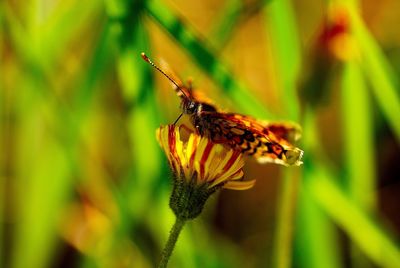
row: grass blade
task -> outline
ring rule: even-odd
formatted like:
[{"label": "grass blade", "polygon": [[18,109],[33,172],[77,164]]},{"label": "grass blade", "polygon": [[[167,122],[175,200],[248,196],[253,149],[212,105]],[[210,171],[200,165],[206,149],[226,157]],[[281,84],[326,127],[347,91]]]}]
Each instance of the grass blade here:
[{"label": "grass blade", "polygon": [[275,249],[274,258],[274,267],[284,268],[287,267],[291,267],[294,225],[295,219],[296,203],[298,195],[298,179],[292,170],[285,170],[284,174],[281,179],[280,188],[279,192],[280,196],[277,203],[278,204],[277,211],[277,227],[275,232],[274,251]]},{"label": "grass blade", "polygon": [[[316,202],[309,193],[303,183],[300,193],[300,201],[298,205],[298,216],[296,222],[295,257],[296,266],[301,267],[317,268],[321,267],[332,268],[341,267],[338,249],[339,249],[338,233],[336,228],[330,218],[320,208]],[[305,170],[303,179],[310,179],[311,174],[306,171]]]},{"label": "grass blade", "polygon": [[19,220],[14,232],[14,243],[11,267],[48,267],[54,254],[56,242],[56,228],[68,195],[71,191],[71,170],[68,158],[61,146],[48,132],[44,131],[45,126],[51,128],[56,126],[57,122],[45,120],[46,116],[38,111],[47,111],[55,109],[35,95],[38,91],[30,89],[24,92],[32,92],[24,96],[20,109],[21,117],[18,141],[18,160],[16,166],[17,173],[14,181],[17,209]]},{"label": "grass blade", "polygon": [[297,122],[299,118],[299,103],[297,97],[296,88],[301,59],[300,52],[300,48],[294,13],[288,0],[282,0],[280,1],[272,1],[269,5],[265,7],[265,18],[267,26],[270,29],[274,52],[277,71],[277,78],[280,84],[278,87],[282,89],[281,102],[288,117],[290,119]]},{"label": "grass blade", "polygon": [[400,251],[395,241],[393,241],[393,236],[389,234],[359,209],[357,205],[352,202],[332,181],[332,173],[321,166],[317,166],[311,170],[313,179],[308,181],[307,186],[308,190],[318,204],[348,235],[357,246],[377,265],[383,267],[396,267],[400,266]]},{"label": "grass blade", "polygon": [[303,124],[304,137],[303,142],[305,151],[303,177],[301,183],[298,217],[296,232],[296,237],[295,244],[296,248],[295,260],[301,263],[301,267],[341,267],[340,262],[340,255],[339,250],[338,235],[334,224],[328,215],[321,210],[317,201],[312,196],[307,188],[308,182],[315,179],[311,171],[314,163],[317,159],[326,161],[324,156],[321,154],[323,147],[320,143],[320,138],[318,134],[318,128],[316,122],[316,115],[315,111],[309,108],[305,113]]},{"label": "grass blade", "polygon": [[362,72],[359,66],[356,62],[349,62],[345,65],[342,83],[342,117],[344,124],[344,134],[346,161],[347,170],[350,194],[356,204],[368,211],[374,208],[376,203],[375,190],[375,175],[374,146],[371,120],[372,116],[371,114],[372,108],[370,105],[369,95],[363,79]]},{"label": "grass blade", "polygon": [[[281,103],[285,112],[285,117],[294,121],[299,121],[299,104],[296,91],[296,85],[300,64],[300,53],[298,37],[294,14],[289,1],[281,0],[283,1],[273,1],[264,8],[264,18],[266,26],[271,32],[271,37],[273,45],[273,53],[278,75],[277,74],[278,88],[282,88],[282,92],[280,95]],[[293,238],[292,238],[296,198],[297,200],[298,183],[293,170],[285,170],[280,187],[280,199],[277,204],[278,220],[275,241],[275,266],[280,268],[291,267],[291,253]]]},{"label": "grass blade", "polygon": [[365,25],[362,21],[358,12],[354,6],[351,5],[348,7],[351,19],[354,34],[361,52],[362,63],[366,76],[369,80],[372,86],[373,93],[381,109],[393,131],[399,143],[400,143],[400,121],[399,119],[400,109],[399,82],[381,49],[367,29]]}]

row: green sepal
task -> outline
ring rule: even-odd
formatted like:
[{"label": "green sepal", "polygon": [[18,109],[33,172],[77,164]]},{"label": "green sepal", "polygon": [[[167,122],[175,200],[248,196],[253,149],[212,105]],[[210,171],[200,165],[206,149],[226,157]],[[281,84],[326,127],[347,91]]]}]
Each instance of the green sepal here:
[{"label": "green sepal", "polygon": [[196,218],[202,211],[205,203],[211,194],[215,192],[218,187],[209,188],[209,184],[207,183],[198,184],[196,174],[189,182],[184,178],[176,178],[172,181],[174,181],[173,189],[170,200],[170,207],[178,218],[182,220],[188,220]]}]

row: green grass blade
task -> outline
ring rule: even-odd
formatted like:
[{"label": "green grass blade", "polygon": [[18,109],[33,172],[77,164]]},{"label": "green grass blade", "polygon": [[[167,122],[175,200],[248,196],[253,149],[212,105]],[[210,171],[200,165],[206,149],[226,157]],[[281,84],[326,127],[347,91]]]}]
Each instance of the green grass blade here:
[{"label": "green grass blade", "polygon": [[[138,218],[147,208],[146,204],[150,204],[151,194],[156,186],[157,181],[160,177],[161,157],[160,150],[155,138],[155,131],[161,122],[159,110],[155,101],[153,82],[151,77],[152,71],[143,61],[140,56],[141,52],[149,47],[147,34],[144,26],[139,19],[141,16],[141,10],[136,9],[131,12],[126,12],[125,18],[121,18],[119,27],[121,31],[115,33],[114,39],[117,43],[119,48],[117,59],[117,70],[118,78],[126,104],[130,108],[127,123],[127,128],[129,133],[132,146],[132,157],[135,162],[133,174],[122,189],[123,194],[126,199],[125,201],[129,206],[132,213],[134,223]],[[125,6],[126,11],[131,10],[130,6]]]},{"label": "green grass blade", "polygon": [[3,2],[1,8],[2,8],[4,17],[3,18],[5,28],[8,29],[7,35],[8,39],[13,48],[20,58],[22,64],[30,67],[32,72],[33,73],[38,72],[42,72],[44,68],[43,64],[37,62],[36,53],[34,47],[30,45],[31,41],[27,35],[26,31],[23,26],[23,23],[18,19],[13,10],[7,2]]},{"label": "green grass blade", "polygon": [[315,179],[312,172],[312,168],[316,159],[326,161],[325,157],[321,154],[323,147],[320,142],[320,138],[318,134],[318,128],[316,122],[315,111],[310,108],[306,110],[303,125],[303,141],[305,154],[304,159],[303,177],[301,183],[301,187],[297,221],[296,236],[295,244],[296,248],[295,253],[295,261],[301,263],[300,267],[341,267],[340,262],[339,244],[337,231],[330,217],[319,208],[317,201],[313,199],[307,187],[308,182]]},{"label": "green grass blade", "polygon": [[[345,148],[345,182],[348,187],[349,195],[355,203],[365,212],[370,213],[374,211],[376,206],[375,185],[375,175],[374,146],[371,120],[373,117],[371,113],[372,110],[369,93],[365,84],[360,66],[354,61],[350,61],[345,64],[342,79],[342,88],[341,92],[342,98],[342,120],[344,123],[344,129],[343,133]],[[360,252],[358,248],[352,246],[352,261],[354,266],[362,267],[366,266],[365,259],[360,256]]]},{"label": "green grass blade", "polygon": [[264,8],[265,12],[265,18],[266,24],[270,31],[273,47],[273,55],[275,56],[275,60],[277,72],[277,77],[279,84],[278,88],[281,88],[281,102],[288,117],[290,119],[297,122],[299,118],[299,103],[297,97],[296,88],[300,67],[301,58],[300,47],[296,25],[296,19],[289,0],[282,0],[280,1],[273,1]]},{"label": "green grass blade", "polygon": [[213,25],[210,36],[213,37],[209,39],[213,46],[217,48],[222,48],[227,42],[230,38],[233,32],[236,28],[236,24],[238,23],[240,19],[243,6],[242,0],[232,0],[226,2],[216,21]]},{"label": "green grass blade", "polygon": [[57,127],[57,121],[53,121],[53,118],[48,119],[50,114],[54,107],[43,99],[37,98],[35,90],[25,90],[31,94],[25,93],[21,100],[19,110],[20,121],[17,141],[18,147],[16,168],[17,172],[13,183],[15,187],[16,205],[18,216],[18,220],[13,234],[12,267],[48,267],[55,253],[57,227],[67,197],[71,191],[71,170],[68,158],[58,141],[54,139],[50,132],[45,132],[47,128]]},{"label": "green grass blade", "polygon": [[[321,267],[332,268],[341,267],[339,255],[338,251],[339,247],[338,235],[337,230],[330,218],[324,213],[310,195],[304,185],[302,185],[300,193],[300,199],[298,205],[298,215],[296,221],[295,257],[294,255],[296,266],[300,267],[317,268]],[[311,179],[310,174],[306,170],[303,179]]]},{"label": "green grass blade", "polygon": [[111,71],[110,66],[114,67],[111,60],[114,55],[112,52],[112,24],[108,22],[104,24],[99,37],[97,40],[90,62],[85,72],[77,80],[77,88],[74,100],[77,111],[75,116],[81,117],[90,108],[97,89],[96,84],[100,82],[104,76],[103,76],[106,71]]},{"label": "green grass blade", "polygon": [[383,267],[396,267],[400,266],[400,251],[398,246],[393,239],[393,235],[389,234],[372,220],[364,213],[332,182],[334,180],[331,172],[326,169],[322,166],[317,166],[311,170],[313,179],[308,181],[307,185],[308,191],[313,197],[318,204],[347,234],[358,247],[377,265]]},{"label": "green grass blade", "polygon": [[236,31],[242,25],[249,19],[253,18],[257,13],[261,11],[265,4],[271,1],[260,1],[252,3],[245,3],[241,0],[232,0],[226,2],[216,21],[213,26],[208,39],[214,47],[219,50],[223,48],[229,41]]},{"label": "green grass blade", "polygon": [[361,52],[362,65],[364,69],[367,78],[369,79],[372,86],[373,93],[382,111],[393,131],[399,143],[400,143],[400,119],[399,121],[400,110],[399,81],[379,46],[365,26],[360,17],[356,9],[351,5],[349,8],[354,35]]},{"label": "green grass blade", "polygon": [[[281,103],[285,112],[285,118],[295,121],[299,121],[299,105],[296,90],[296,85],[300,64],[300,50],[294,14],[289,1],[281,0],[283,1],[273,1],[264,8],[264,19],[266,26],[270,31],[272,40],[274,60],[276,64],[278,87],[282,89],[280,94]],[[295,209],[294,208],[297,198],[298,184],[294,175],[294,171],[286,171],[281,181],[280,194],[281,196],[277,206],[278,216],[277,228],[275,240],[275,266],[283,268],[291,266],[291,252],[293,240],[292,235]]]},{"label": "green grass blade", "polygon": [[[36,14],[37,10],[31,7],[27,12],[27,18],[20,19],[16,13],[10,5],[6,3],[3,5],[5,12],[4,12],[7,25],[10,29],[11,40],[14,48],[18,51],[18,55],[22,56],[23,60],[32,68],[36,69],[46,75],[51,76],[54,67],[53,65],[59,58],[67,47],[69,41],[82,29],[84,29],[83,25],[87,24],[88,20],[94,17],[94,15],[99,14],[101,6],[98,1],[89,1],[85,3],[85,7],[81,5],[76,5],[68,6],[68,2],[63,2],[52,12],[55,14],[49,15],[42,23],[36,22],[40,19],[41,14]],[[30,26],[27,29],[25,23]]]},{"label": "green grass blade", "polygon": [[[3,150],[3,152],[0,156],[0,266],[3,267],[5,266],[4,242],[4,229],[5,215],[4,211],[5,205],[5,189],[7,176],[6,167],[6,157],[8,150],[5,146],[7,141],[10,137],[10,119],[9,108],[7,108],[9,102],[10,101],[6,99],[7,97],[4,83],[4,79],[0,78],[0,146]],[[4,33],[4,28],[3,2],[0,2],[0,62],[4,62],[2,57],[4,57],[3,52],[5,40]],[[7,64],[0,64],[0,72],[3,76],[6,71],[2,68],[6,68]]]},{"label": "green grass blade", "polygon": [[[333,183],[338,176],[335,171],[322,163],[328,163],[321,152],[321,146],[316,141],[320,140],[315,135],[317,132],[314,115],[308,111],[304,125],[304,130],[305,142],[312,147],[305,146],[305,150],[309,152],[307,155],[312,158],[312,163],[305,159],[305,172],[309,174],[308,179],[304,181],[306,190],[308,195],[312,196],[316,203],[331,219],[334,222],[345,231],[352,241],[376,264],[383,267],[396,267],[400,262],[400,251],[396,243],[388,232],[377,224],[348,197],[338,186]],[[314,237],[319,239],[319,236]]]},{"label": "green grass blade", "polygon": [[278,202],[277,213],[277,227],[275,232],[274,251],[275,249],[274,258],[274,267],[284,268],[287,267],[291,267],[292,251],[293,237],[296,206],[296,202],[298,194],[298,179],[293,170],[285,170],[284,174],[281,179]]},{"label": "green grass blade", "polygon": [[347,172],[348,176],[349,191],[355,203],[367,211],[371,211],[375,206],[376,202],[375,189],[375,165],[374,154],[375,156],[372,128],[371,115],[372,108],[370,104],[369,95],[363,79],[361,68],[356,62],[349,62],[345,65],[342,84],[342,120],[344,123],[344,137]]},{"label": "green grass blade", "polygon": [[147,2],[146,8],[148,12],[161,26],[165,30],[176,39],[180,46],[185,49],[195,62],[219,87],[227,95],[237,104],[240,111],[251,115],[270,119],[275,117],[250,93],[251,91],[242,83],[235,79],[229,70],[215,55],[211,48],[203,40],[200,35],[183,22],[166,6],[160,0],[152,0]]},{"label": "green grass blade", "polygon": [[98,31],[92,31],[88,33],[86,26],[93,24],[92,20],[99,18],[103,8],[103,2],[94,0],[85,1],[77,5],[75,1],[68,0],[59,2],[45,21],[40,27],[39,38],[44,41],[40,41],[40,51],[38,51],[40,58],[45,61],[45,64],[52,66],[53,61],[59,60],[60,56],[64,55],[70,44],[74,39],[79,38],[82,34],[89,35],[92,33],[96,33]]}]

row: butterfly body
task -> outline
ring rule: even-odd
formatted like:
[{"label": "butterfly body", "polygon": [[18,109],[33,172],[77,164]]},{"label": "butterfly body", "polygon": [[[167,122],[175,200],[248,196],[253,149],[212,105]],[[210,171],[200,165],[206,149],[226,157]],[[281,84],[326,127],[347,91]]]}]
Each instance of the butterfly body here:
[{"label": "butterfly body", "polygon": [[182,112],[190,117],[191,122],[199,134],[208,138],[215,143],[223,144],[248,155],[255,157],[259,162],[264,163],[268,162],[286,165],[300,165],[303,151],[291,144],[300,137],[300,129],[296,124],[284,123],[271,123],[258,120],[249,116],[233,113],[228,113],[220,111],[213,105],[201,99],[192,89],[191,83],[187,86],[171,73],[167,74],[152,63],[143,53],[142,57],[168,78],[173,83],[176,93],[181,99],[181,104]]}]

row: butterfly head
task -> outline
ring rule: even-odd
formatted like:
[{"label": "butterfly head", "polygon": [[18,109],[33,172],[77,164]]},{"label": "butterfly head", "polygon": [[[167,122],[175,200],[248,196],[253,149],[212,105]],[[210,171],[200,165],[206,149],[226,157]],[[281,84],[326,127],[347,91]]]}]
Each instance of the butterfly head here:
[{"label": "butterfly head", "polygon": [[181,103],[182,109],[184,114],[193,115],[197,113],[198,109],[200,104],[197,102],[189,98],[183,98]]},{"label": "butterfly head", "polygon": [[212,105],[204,102],[197,101],[193,99],[189,98],[183,98],[181,104],[182,109],[184,114],[193,115],[199,115],[204,112],[217,112],[216,108]]},{"label": "butterfly head", "polygon": [[184,114],[193,115],[193,116],[198,115],[203,112],[215,112],[216,110],[214,106],[205,102],[199,101],[197,97],[193,94],[192,89],[191,81],[189,81],[189,86],[183,85],[179,80],[175,80],[170,74],[168,74],[163,70],[153,63],[145,53],[141,53],[141,57],[148,63],[153,66],[153,67],[167,78],[174,86],[175,90],[177,94],[181,99],[181,106]]}]

